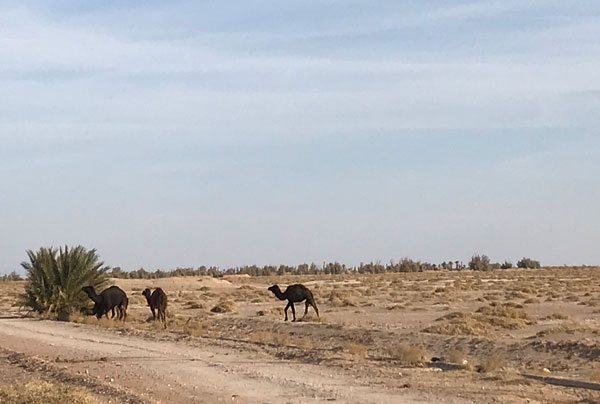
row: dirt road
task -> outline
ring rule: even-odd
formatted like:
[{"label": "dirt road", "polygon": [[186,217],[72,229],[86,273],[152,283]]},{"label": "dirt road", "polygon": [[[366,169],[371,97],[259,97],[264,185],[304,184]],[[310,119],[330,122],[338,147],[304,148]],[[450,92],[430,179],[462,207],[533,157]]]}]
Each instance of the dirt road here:
[{"label": "dirt road", "polygon": [[367,378],[360,381],[342,369],[273,358],[260,352],[211,345],[194,346],[185,341],[157,340],[77,324],[12,317],[0,319],[0,346],[6,355],[12,356],[13,365],[35,368],[84,386],[98,394],[104,402],[199,403],[237,402],[242,403],[309,403],[329,401],[348,403],[418,403],[429,402],[435,398],[426,392],[417,392],[390,386],[372,385]]}]

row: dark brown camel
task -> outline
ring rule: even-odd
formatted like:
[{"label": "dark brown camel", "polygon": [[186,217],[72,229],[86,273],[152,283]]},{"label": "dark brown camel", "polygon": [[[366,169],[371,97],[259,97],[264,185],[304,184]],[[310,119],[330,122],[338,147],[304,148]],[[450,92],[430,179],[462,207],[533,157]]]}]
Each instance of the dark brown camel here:
[{"label": "dark brown camel", "polygon": [[146,288],[142,293],[146,298],[148,305],[149,305],[153,315],[153,320],[156,320],[156,315],[155,311],[158,310],[158,316],[159,322],[162,319],[165,329],[166,327],[166,314],[165,316],[167,305],[167,297],[164,291],[160,288],[155,289],[151,294],[150,288]]},{"label": "dark brown camel", "polygon": [[112,311],[114,318],[114,309],[117,308],[118,315],[117,319],[125,321],[126,317],[126,312],[128,304],[128,300],[127,296],[123,290],[116,286],[112,286],[104,290],[98,296],[92,286],[84,286],[82,289],[95,303],[92,313],[99,319],[105,314],[108,319],[108,312]]},{"label": "dark brown camel", "polygon": [[308,288],[301,284],[295,284],[287,287],[284,293],[283,291],[282,293],[278,285],[274,285],[268,288],[269,291],[273,292],[276,297],[281,300],[289,300],[284,310],[285,316],[284,322],[288,320],[287,311],[291,306],[293,317],[292,321],[296,321],[295,310],[294,303],[305,301],[305,309],[304,316],[306,316],[310,304],[313,307],[318,317],[319,317],[318,309],[312,293]]}]

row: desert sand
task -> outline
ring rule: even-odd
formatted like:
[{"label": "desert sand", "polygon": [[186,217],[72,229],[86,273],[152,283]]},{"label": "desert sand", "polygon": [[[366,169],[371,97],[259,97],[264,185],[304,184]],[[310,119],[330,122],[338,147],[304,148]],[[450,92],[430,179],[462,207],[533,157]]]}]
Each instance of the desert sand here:
[{"label": "desert sand", "polygon": [[[298,403],[329,402],[356,403],[600,403],[600,368],[597,364],[600,336],[598,284],[600,273],[597,268],[548,268],[539,270],[451,271],[400,274],[254,277],[245,276],[168,278],[152,280],[110,280],[125,290],[130,298],[127,322],[74,315],[68,323],[42,319],[17,304],[25,282],[0,282],[0,367],[2,382],[41,379],[82,386],[95,395],[100,402],[187,403]],[[277,300],[266,288],[275,283],[283,287],[301,282],[313,290],[321,315],[318,319],[311,308],[304,321],[283,322],[283,308],[287,302]],[[162,287],[169,296],[168,330],[153,321],[141,291],[145,288]],[[296,304],[296,316],[301,319],[305,304]]]}]

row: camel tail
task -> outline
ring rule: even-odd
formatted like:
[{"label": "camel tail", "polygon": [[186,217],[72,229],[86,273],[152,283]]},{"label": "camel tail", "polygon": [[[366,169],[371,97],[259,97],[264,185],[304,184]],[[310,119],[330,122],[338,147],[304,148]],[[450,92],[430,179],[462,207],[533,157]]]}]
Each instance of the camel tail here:
[{"label": "camel tail", "polygon": [[312,306],[314,309],[316,313],[318,318],[319,318],[319,312],[314,298],[312,292],[309,291],[309,302]]}]

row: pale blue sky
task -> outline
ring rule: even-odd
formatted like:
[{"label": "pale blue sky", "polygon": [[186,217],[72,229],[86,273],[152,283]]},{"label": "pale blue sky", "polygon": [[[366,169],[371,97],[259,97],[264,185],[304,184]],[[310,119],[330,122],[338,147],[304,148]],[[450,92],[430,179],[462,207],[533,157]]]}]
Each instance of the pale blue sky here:
[{"label": "pale blue sky", "polygon": [[530,256],[547,264],[600,264],[600,3],[596,1],[321,1],[26,2],[2,2],[0,15],[0,274],[18,270],[26,249],[69,243],[95,247],[107,264],[128,269],[311,263],[336,260],[350,265],[408,257],[435,262],[467,259],[480,252],[498,261]]}]

